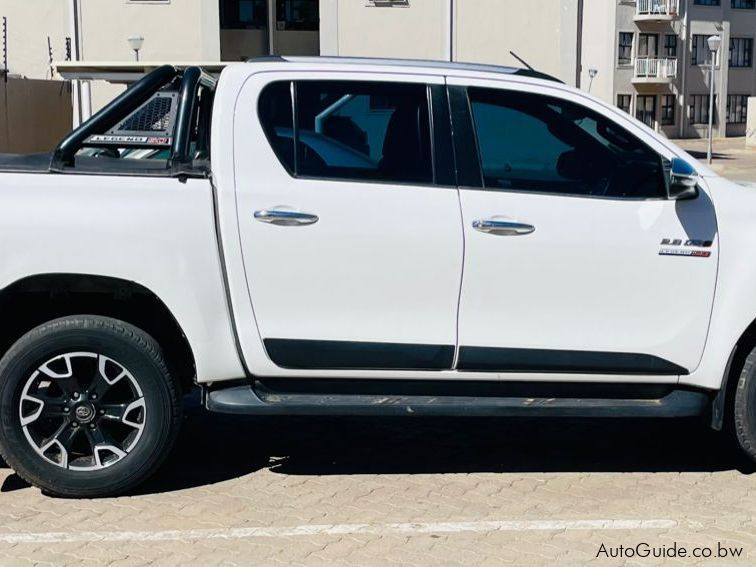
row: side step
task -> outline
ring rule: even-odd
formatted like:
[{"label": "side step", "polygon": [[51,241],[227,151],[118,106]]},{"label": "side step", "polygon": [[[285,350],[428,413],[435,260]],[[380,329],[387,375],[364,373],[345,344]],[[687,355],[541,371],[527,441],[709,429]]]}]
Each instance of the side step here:
[{"label": "side step", "polygon": [[231,414],[264,415],[291,415],[386,416],[395,415],[453,416],[592,417],[684,417],[703,415],[711,405],[711,396],[705,392],[680,389],[670,390],[659,398],[606,398],[566,397],[555,398],[539,397],[505,397],[444,395],[440,396],[334,393],[295,393],[269,390],[246,385],[206,392],[205,405],[209,411]]}]

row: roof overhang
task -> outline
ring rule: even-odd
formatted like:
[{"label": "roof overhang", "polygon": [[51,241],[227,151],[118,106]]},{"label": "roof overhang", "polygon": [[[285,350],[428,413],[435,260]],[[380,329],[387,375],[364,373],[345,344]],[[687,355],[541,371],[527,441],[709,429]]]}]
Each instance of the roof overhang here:
[{"label": "roof overhang", "polygon": [[98,62],[66,61],[54,63],[54,68],[59,75],[68,80],[100,80],[112,83],[131,83],[140,79],[153,70],[163,65],[168,64],[178,68],[184,68],[196,66],[201,68],[217,78],[224,67],[232,62],[172,62],[145,61],[141,62]]}]

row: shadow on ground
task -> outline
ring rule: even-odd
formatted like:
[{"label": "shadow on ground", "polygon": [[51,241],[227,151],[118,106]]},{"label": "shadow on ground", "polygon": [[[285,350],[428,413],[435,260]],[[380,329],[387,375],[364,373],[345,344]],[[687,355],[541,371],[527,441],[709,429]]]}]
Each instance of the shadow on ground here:
[{"label": "shadow on ground", "polygon": [[[736,470],[746,473],[753,471],[725,435],[711,431],[703,420],[549,419],[459,418],[406,418],[244,417],[209,414],[193,400],[186,411],[184,426],[176,448],[158,473],[136,491],[140,494],[180,490],[236,478],[267,467],[277,473],[295,475],[454,473],[494,472],[684,472]],[[3,485],[2,491],[15,490],[27,486],[12,474]]]}]

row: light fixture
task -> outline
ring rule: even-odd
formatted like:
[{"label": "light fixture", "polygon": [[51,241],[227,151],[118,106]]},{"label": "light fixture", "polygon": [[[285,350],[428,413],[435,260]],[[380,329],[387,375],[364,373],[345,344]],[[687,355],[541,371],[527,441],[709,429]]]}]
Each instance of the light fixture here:
[{"label": "light fixture", "polygon": [[592,84],[594,79],[598,74],[598,70],[594,68],[590,68],[588,72],[590,80],[588,90],[589,94],[591,92]]},{"label": "light fixture", "polygon": [[144,37],[140,35],[132,35],[128,37],[128,43],[130,47],[135,53],[136,61],[139,61],[139,52],[143,45],[144,41]]},{"label": "light fixture", "polygon": [[711,165],[713,157],[713,129],[714,111],[715,107],[714,102],[714,96],[715,70],[717,55],[722,43],[721,36],[717,35],[712,35],[707,40],[708,45],[711,52],[710,94],[709,101],[708,132],[708,138],[707,161]]}]

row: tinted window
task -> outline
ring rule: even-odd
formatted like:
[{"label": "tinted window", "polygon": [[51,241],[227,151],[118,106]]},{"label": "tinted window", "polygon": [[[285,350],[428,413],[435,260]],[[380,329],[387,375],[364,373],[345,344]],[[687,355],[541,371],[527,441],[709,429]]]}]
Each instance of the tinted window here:
[{"label": "tinted window", "polygon": [[476,129],[483,173],[486,187],[511,190],[594,196],[637,198],[661,197],[665,195],[662,161],[658,154],[610,120],[579,105],[555,98],[518,92],[483,89],[469,89],[470,101]]},{"label": "tinted window", "polygon": [[294,154],[294,142],[292,137],[293,127],[293,117],[291,93],[291,82],[274,82],[267,86],[262,92],[259,104],[259,114],[261,123],[269,142],[279,159],[290,173],[295,173]]},{"label": "tinted window", "polygon": [[428,100],[426,85],[410,84],[302,81],[295,83],[297,127],[294,129],[290,82],[275,82],[265,88],[261,96],[259,107],[260,120],[270,143],[278,157],[290,173],[310,177],[363,180],[402,183],[433,183]]}]

